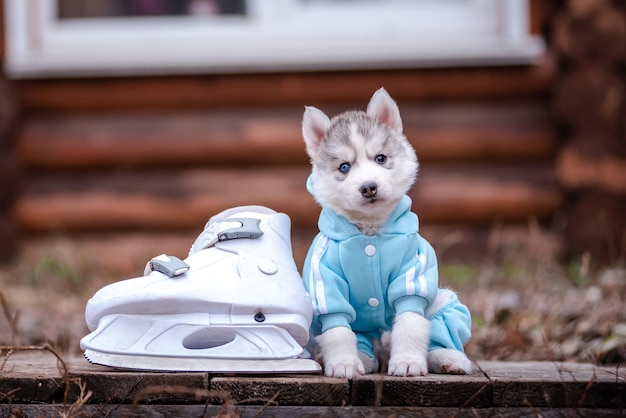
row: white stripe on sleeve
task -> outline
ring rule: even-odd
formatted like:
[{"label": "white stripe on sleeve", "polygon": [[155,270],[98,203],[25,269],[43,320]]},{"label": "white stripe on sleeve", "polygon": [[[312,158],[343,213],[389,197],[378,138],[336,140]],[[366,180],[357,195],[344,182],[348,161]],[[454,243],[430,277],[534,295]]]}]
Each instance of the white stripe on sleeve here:
[{"label": "white stripe on sleeve", "polygon": [[311,267],[309,277],[309,288],[312,293],[311,295],[314,313],[317,315],[328,314],[328,308],[325,297],[324,281],[320,272],[320,266],[321,260],[328,247],[329,239],[325,236],[321,236],[314,248],[311,260]]},{"label": "white stripe on sleeve", "polygon": [[416,293],[415,280],[415,268],[413,265],[405,274],[405,279],[406,295],[415,295]]}]

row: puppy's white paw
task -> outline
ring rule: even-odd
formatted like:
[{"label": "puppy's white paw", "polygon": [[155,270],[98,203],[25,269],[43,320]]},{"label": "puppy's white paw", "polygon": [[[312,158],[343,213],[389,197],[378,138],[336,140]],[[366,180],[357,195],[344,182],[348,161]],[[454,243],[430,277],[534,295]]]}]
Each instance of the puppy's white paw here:
[{"label": "puppy's white paw", "polygon": [[390,344],[390,357],[388,367],[388,374],[398,376],[420,376],[428,374],[427,355],[427,349],[429,341],[430,329],[430,322],[422,316],[413,312],[404,312],[396,317],[394,323],[389,340],[385,343]]},{"label": "puppy's white paw", "polygon": [[337,327],[326,331],[316,338],[320,348],[320,352],[324,366],[324,372],[326,376],[351,379],[361,375],[365,374],[365,368],[358,355],[356,335],[349,329],[345,327]]},{"label": "puppy's white paw", "polygon": [[468,374],[472,373],[474,368],[473,364],[462,351],[451,349],[436,349],[428,352],[428,370],[433,373],[458,374],[456,375]]},{"label": "puppy's white paw", "polygon": [[347,355],[330,359],[326,358],[324,360],[324,372],[326,376],[331,377],[352,379],[365,374],[365,368],[358,356]]},{"label": "puppy's white paw", "polygon": [[389,361],[388,372],[389,375],[400,376],[422,376],[428,373],[427,361],[426,356],[419,353],[407,353],[407,355],[399,355],[397,354],[391,357]]}]

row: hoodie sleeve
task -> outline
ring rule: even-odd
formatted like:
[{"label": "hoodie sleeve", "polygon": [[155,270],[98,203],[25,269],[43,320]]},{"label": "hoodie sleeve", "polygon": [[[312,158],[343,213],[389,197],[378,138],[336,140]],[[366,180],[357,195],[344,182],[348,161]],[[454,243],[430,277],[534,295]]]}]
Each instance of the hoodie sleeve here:
[{"label": "hoodie sleeve", "polygon": [[320,233],[313,243],[305,261],[303,273],[304,285],[312,300],[314,320],[318,320],[322,332],[338,326],[349,327],[356,317],[356,312],[349,302],[349,286],[341,271],[336,243]]},{"label": "hoodie sleeve", "polygon": [[436,255],[432,246],[417,233],[417,251],[414,246],[409,245],[408,248],[412,248],[411,253],[407,254],[407,261],[403,266],[399,274],[390,282],[387,295],[389,305],[392,306],[397,314],[409,311],[418,313],[422,315],[437,295],[438,283],[438,271]]}]

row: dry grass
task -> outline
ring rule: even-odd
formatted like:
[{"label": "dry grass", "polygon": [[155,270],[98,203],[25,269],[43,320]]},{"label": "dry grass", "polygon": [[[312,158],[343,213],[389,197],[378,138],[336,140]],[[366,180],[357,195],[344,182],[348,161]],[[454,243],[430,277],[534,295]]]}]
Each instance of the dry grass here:
[{"label": "dry grass", "polygon": [[[92,391],[88,390],[86,384],[79,378],[71,378],[66,364],[61,355],[52,347],[48,343],[40,346],[0,346],[0,378],[2,375],[4,368],[13,354],[20,351],[34,351],[47,352],[53,355],[56,359],[60,375],[62,378],[64,386],[63,408],[59,413],[60,418],[77,418],[83,416],[83,408],[88,402],[92,395]],[[12,395],[20,391],[20,388],[16,388],[6,393],[0,393],[0,403],[4,403],[12,398]],[[74,401],[70,401],[70,397],[74,384],[80,390]]]}]

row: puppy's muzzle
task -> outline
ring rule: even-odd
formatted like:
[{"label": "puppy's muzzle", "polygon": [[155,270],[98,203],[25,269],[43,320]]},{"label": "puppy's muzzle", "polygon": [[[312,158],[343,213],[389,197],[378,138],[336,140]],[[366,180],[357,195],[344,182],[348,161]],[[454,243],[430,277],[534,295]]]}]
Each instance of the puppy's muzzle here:
[{"label": "puppy's muzzle", "polygon": [[363,197],[366,198],[372,198],[376,196],[377,192],[377,185],[375,182],[372,182],[361,185],[361,186],[359,190]]}]

